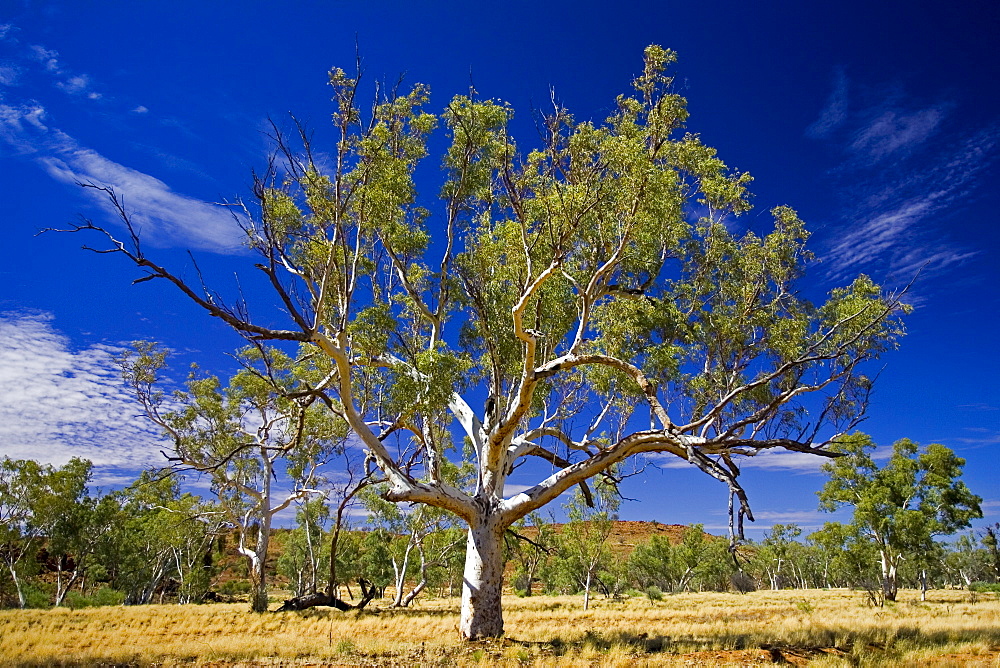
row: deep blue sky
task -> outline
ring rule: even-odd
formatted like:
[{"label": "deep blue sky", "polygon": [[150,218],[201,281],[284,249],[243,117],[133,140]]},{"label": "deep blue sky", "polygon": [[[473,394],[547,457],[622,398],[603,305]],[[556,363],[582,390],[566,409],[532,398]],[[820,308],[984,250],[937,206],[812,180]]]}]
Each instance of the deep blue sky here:
[{"label": "deep blue sky", "polygon": [[[0,2],[0,216],[5,232],[0,270],[0,454],[61,462],[76,453],[98,462],[98,482],[112,484],[159,454],[147,429],[123,400],[110,359],[120,344],[137,338],[157,339],[213,370],[227,369],[225,353],[241,341],[162,284],[128,285],[136,275],[122,260],[79,251],[81,237],[35,234],[41,228],[64,225],[80,213],[110,224],[108,213],[70,181],[86,177],[115,184],[133,209],[150,214],[142,232],[153,252],[170,266],[189,266],[184,249],[193,248],[206,275],[228,290],[233,270],[245,264],[226,214],[208,204],[246,194],[252,169],[264,165],[270,147],[264,133],[269,116],[284,124],[290,111],[310,124],[321,147],[331,109],[325,72],[334,65],[352,69],[357,41],[368,81],[399,78],[430,84],[435,108],[473,83],[481,96],[508,100],[517,111],[513,131],[523,148],[535,138],[530,110],[547,106],[551,90],[579,118],[601,120],[640,67],[642,47],[655,42],[678,51],[677,82],[690,103],[690,125],[729,165],[754,174],[755,216],[777,204],[790,204],[809,222],[818,259],[806,289],[817,295],[863,271],[890,285],[907,281],[923,266],[911,297],[917,305],[901,350],[887,356],[865,429],[884,446],[901,437],[947,444],[968,460],[966,482],[985,499],[986,521],[1000,521],[1000,488],[994,475],[1000,438],[998,335],[1000,316],[998,153],[1000,137],[1000,5],[994,2],[546,2],[27,2]],[[722,530],[725,489],[696,472],[666,467],[630,481],[622,517],[707,525]],[[746,468],[744,480],[760,519],[753,535],[779,520],[814,527],[828,518],[816,512],[815,492],[824,480],[812,462],[774,458]]]}]

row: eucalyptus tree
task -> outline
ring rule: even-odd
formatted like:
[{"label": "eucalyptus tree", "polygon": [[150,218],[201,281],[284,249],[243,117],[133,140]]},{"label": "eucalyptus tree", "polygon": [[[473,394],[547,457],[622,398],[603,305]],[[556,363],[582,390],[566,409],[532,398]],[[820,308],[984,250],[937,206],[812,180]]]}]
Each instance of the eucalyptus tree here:
[{"label": "eucalyptus tree", "polygon": [[599,503],[589,505],[582,491],[578,490],[565,505],[569,521],[565,523],[555,540],[557,555],[555,562],[556,571],[574,585],[572,590],[584,592],[584,610],[588,610],[592,585],[599,580],[601,572],[609,568],[614,557],[607,543],[617,517],[618,499],[606,490],[602,490],[598,497]]},{"label": "eucalyptus tree", "polygon": [[363,495],[363,502],[369,513],[368,522],[376,527],[386,540],[389,549],[387,555],[392,570],[394,590],[393,607],[407,607],[428,585],[432,578],[432,570],[446,566],[450,554],[456,550],[461,542],[450,530],[454,522],[454,516],[438,508],[424,504],[408,507],[386,501],[378,491],[378,487],[371,487]]},{"label": "eucalyptus tree", "polygon": [[221,533],[230,529],[224,513],[218,506],[186,492],[181,493],[178,476],[165,475],[155,470],[146,470],[128,487],[113,495],[120,509],[109,537],[99,556],[111,585],[125,594],[125,605],[152,603],[157,592],[163,593],[169,580],[174,580],[178,585],[176,592],[178,602],[182,604],[200,602],[208,592],[218,570],[212,563],[212,548]]},{"label": "eucalyptus tree", "polygon": [[728,588],[735,566],[732,555],[727,549],[726,542],[705,533],[703,524],[693,524],[683,530],[678,544],[674,546],[672,557],[676,565],[678,576],[677,591],[692,590],[724,590]]},{"label": "eucalyptus tree", "polygon": [[35,510],[44,491],[46,479],[51,475],[51,469],[31,460],[16,460],[5,457],[0,461],[0,554],[13,585],[19,607],[24,608],[27,603],[25,581],[37,571],[37,562],[34,558],[45,529],[44,525],[35,519]]},{"label": "eucalyptus tree", "polygon": [[[515,590],[527,597],[532,596],[534,583],[538,580],[538,576],[545,570],[550,559],[556,550],[556,537],[553,524],[547,521],[538,513],[532,513],[513,524],[507,533],[508,561],[513,561],[515,565],[513,577]],[[525,530],[529,525],[533,531],[531,537],[525,536]]]},{"label": "eucalyptus tree", "polygon": [[69,591],[76,585],[85,583],[87,570],[110,536],[120,510],[117,501],[110,495],[91,495],[87,487],[92,475],[92,462],[73,458],[64,468],[52,471],[44,501],[36,510],[35,521],[45,527],[46,549],[50,558],[54,558],[56,569],[55,605],[62,605]]},{"label": "eucalyptus tree", "polygon": [[994,523],[993,525],[989,525],[985,528],[981,541],[983,545],[989,554],[992,570],[992,579],[1000,583],[1000,540],[997,539],[1000,534],[1000,523]]},{"label": "eucalyptus tree", "polygon": [[787,578],[783,572],[795,569],[791,557],[797,545],[794,540],[801,535],[801,528],[794,524],[775,524],[765,535],[755,551],[754,559],[766,575],[771,590],[782,589]]},{"label": "eucalyptus tree", "polygon": [[628,569],[631,577],[640,589],[645,590],[650,587],[655,587],[662,591],[671,591],[678,578],[677,568],[673,558],[674,548],[666,536],[653,534],[648,541],[636,545],[628,559]]},{"label": "eucalyptus tree", "polygon": [[876,446],[868,435],[856,433],[842,438],[832,449],[844,455],[827,463],[823,467],[829,478],[819,495],[821,510],[832,511],[847,506],[853,508],[850,529],[873,545],[878,554],[882,595],[887,601],[896,601],[900,564],[905,559],[920,560],[920,555],[933,552],[935,536],[952,534],[969,526],[972,519],[981,517],[980,498],[972,493],[960,478],[965,461],[944,445],[932,444],[923,449],[907,438],[897,441],[887,462],[879,467],[873,455]]},{"label": "eucalyptus tree", "polygon": [[[423,85],[384,88],[363,112],[358,77],[331,70],[335,138],[320,160],[307,131],[300,132],[302,146],[276,131],[280,158],[255,179],[252,200],[237,202],[234,210],[272,295],[256,311],[242,297],[229,303],[150,258],[120,196],[100,183],[125,225],[126,237],[86,220],[72,229],[105,235],[109,244],[95,250],[123,255],[141,270],[140,282],[162,279],[249,339],[297,342],[317,369],[309,390],[328,396],[387,478],[387,500],[428,504],[453,513],[469,525],[460,634],[470,639],[502,634],[503,534],[513,522],[626,459],[653,452],[678,458],[724,482],[736,498],[735,531],[752,515],[738,480],[738,458],[772,448],[824,455],[826,442],[852,425],[865,406],[870,385],[861,365],[895,346],[901,332],[901,303],[863,275],[816,306],[798,294],[796,284],[809,258],[806,227],[793,210],[783,205],[772,209],[773,227],[758,235],[735,220],[749,209],[749,174],[732,170],[697,135],[683,132],[689,114],[668,70],[676,54],[651,45],[631,93],[619,96],[605,121],[578,121],[559,105],[538,121],[539,145],[521,150],[508,130],[513,112],[509,105],[470,94],[453,97],[439,117],[427,111],[430,91]],[[440,124],[447,135],[438,203],[417,194],[418,170],[429,153],[429,137]],[[441,476],[442,461],[463,454],[443,447],[438,434],[453,429],[465,439],[476,473],[470,485],[456,487]],[[530,487],[507,495],[504,484],[514,467],[534,457],[550,464]],[[384,441],[390,433],[404,434],[411,446],[392,450]],[[284,307],[285,324],[275,325],[274,302]]]},{"label": "eucalyptus tree", "polygon": [[329,507],[323,497],[300,500],[296,505],[296,526],[283,538],[281,555],[277,564],[278,573],[288,578],[296,597],[317,592],[322,571],[329,575],[330,556],[328,552],[330,544],[324,544],[323,540],[324,527],[330,519]]},{"label": "eucalyptus tree", "polygon": [[32,460],[14,460],[4,457],[0,462],[0,555],[13,583],[20,607],[26,607],[26,580],[37,573],[39,566],[36,556],[44,542],[51,556],[55,556],[57,573],[56,604],[61,603],[66,594],[83,574],[85,565],[108,527],[109,504],[102,499],[89,496],[87,488],[93,466],[90,461],[74,457],[61,467],[41,464]]},{"label": "eucalyptus tree", "polygon": [[323,463],[343,444],[346,433],[341,420],[333,413],[318,408],[312,396],[292,397],[298,381],[292,372],[293,360],[280,351],[259,346],[246,348],[237,357],[243,366],[224,387],[216,376],[192,373],[185,390],[176,392],[169,400],[159,388],[167,354],[155,345],[140,341],[122,360],[123,375],[131,385],[148,418],[161,427],[173,444],[169,458],[177,470],[193,470],[209,474],[220,508],[237,531],[238,551],[248,562],[251,610],[258,612],[267,610],[266,561],[273,517],[296,501],[318,493],[312,486]]}]

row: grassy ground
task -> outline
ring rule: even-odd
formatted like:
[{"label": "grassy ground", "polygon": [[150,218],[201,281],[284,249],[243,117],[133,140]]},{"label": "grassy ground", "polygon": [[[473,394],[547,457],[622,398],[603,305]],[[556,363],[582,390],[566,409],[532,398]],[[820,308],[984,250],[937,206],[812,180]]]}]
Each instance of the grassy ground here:
[{"label": "grassy ground", "polygon": [[319,609],[302,612],[253,615],[241,603],[192,606],[159,605],[104,608],[0,611],[0,665],[90,665],[97,664],[230,666],[235,665],[438,666],[661,666],[785,664],[826,666],[853,665],[951,665],[1000,666],[1000,602],[994,594],[971,600],[969,592],[933,591],[923,604],[915,592],[901,592],[900,602],[878,610],[867,606],[863,592],[810,590],[735,594],[671,594],[656,602],[637,597],[619,601],[599,599],[584,613],[581,597],[505,598],[506,638],[494,642],[464,643],[457,641],[458,601],[454,599],[425,600],[406,610],[371,609],[360,613]]}]

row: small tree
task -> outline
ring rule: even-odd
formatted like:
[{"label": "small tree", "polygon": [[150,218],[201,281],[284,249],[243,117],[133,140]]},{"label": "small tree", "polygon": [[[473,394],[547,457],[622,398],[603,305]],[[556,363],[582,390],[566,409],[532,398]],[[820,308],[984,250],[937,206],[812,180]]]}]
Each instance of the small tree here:
[{"label": "small tree", "polygon": [[866,434],[857,433],[840,439],[832,448],[843,456],[823,465],[829,479],[819,494],[821,510],[830,511],[849,505],[853,510],[851,528],[874,545],[878,553],[882,594],[887,601],[896,600],[900,564],[903,559],[932,551],[935,536],[951,534],[969,526],[972,519],[981,517],[980,498],[972,493],[960,478],[965,461],[944,445],[932,444],[923,449],[908,439],[897,441],[886,464],[880,468],[871,454],[876,446]]},{"label": "small tree", "polygon": [[992,571],[992,577],[994,581],[1000,582],[1000,540],[997,539],[1000,534],[1000,522],[993,525],[988,525],[985,529],[981,541],[989,555],[990,563]]},{"label": "small tree", "polygon": [[209,591],[216,572],[212,557],[213,543],[226,526],[225,513],[215,506],[190,493],[181,493],[178,477],[151,470],[144,471],[134,483],[114,495],[119,510],[108,538],[101,547],[99,558],[113,587],[125,593],[125,603],[129,605],[151,603],[158,591],[162,593],[170,579],[177,582],[177,601],[182,604],[200,602]]},{"label": "small tree", "polygon": [[[521,152],[507,130],[513,111],[504,104],[463,94],[451,99],[440,118],[424,110],[430,97],[426,86],[393,87],[362,113],[358,77],[331,70],[336,138],[322,160],[316,160],[306,131],[298,147],[276,131],[280,159],[255,179],[252,202],[235,208],[274,295],[265,299],[267,313],[277,301],[288,315],[285,325],[252,318],[247,303],[228,304],[149,258],[120,196],[100,184],[128,230],[124,242],[88,220],[73,229],[104,234],[111,245],[101,250],[123,255],[144,272],[139,282],[163,278],[199,306],[251,339],[298,342],[326,384],[313,385],[342,415],[387,478],[386,499],[441,507],[467,522],[468,532],[460,634],[469,639],[502,635],[503,534],[515,521],[628,458],[656,452],[676,457],[726,483],[739,502],[733,521],[738,532],[750,510],[738,478],[738,458],[774,448],[823,455],[828,438],[857,424],[871,386],[861,366],[897,344],[901,303],[863,275],[816,306],[798,295],[796,285],[809,256],[805,225],[788,206],[772,209],[773,226],[759,234],[732,224],[735,217],[749,210],[748,174],[732,170],[696,135],[682,131],[689,114],[667,71],[676,54],[651,45],[630,94],[618,96],[606,121],[578,121],[558,105],[540,121],[541,142]],[[447,132],[437,218],[430,215],[431,199],[418,197],[416,175],[439,119]],[[439,474],[448,454],[430,431],[434,425],[463,434],[476,472],[468,484],[457,487]],[[554,466],[522,492],[503,494],[512,469],[536,457]],[[413,446],[393,451],[384,442],[388,434],[402,433]]]},{"label": "small tree", "polygon": [[324,497],[300,500],[296,505],[296,525],[284,538],[282,544],[282,553],[278,561],[277,568],[278,573],[288,578],[296,597],[300,597],[317,591],[321,578],[329,577],[330,549],[331,543],[324,540],[324,527],[330,519],[330,513]]},{"label": "small tree", "polygon": [[[312,487],[317,471],[331,453],[341,447],[347,432],[342,421],[333,413],[314,407],[314,395],[297,398],[297,382],[290,357],[277,350],[256,346],[245,349],[236,357],[244,366],[224,388],[216,376],[192,373],[185,391],[178,391],[169,403],[157,388],[158,376],[165,364],[166,353],[152,344],[141,342],[122,361],[124,377],[132,386],[148,418],[161,427],[173,443],[172,461],[178,470],[195,470],[210,475],[220,507],[237,531],[239,553],[247,560],[251,586],[249,603],[254,612],[267,611],[266,561],[273,517],[297,500],[319,493]],[[292,489],[278,488],[279,474]]]},{"label": "small tree", "polygon": [[87,485],[91,476],[92,463],[86,460],[73,458],[62,467],[43,465],[31,460],[12,460],[5,457],[0,463],[0,553],[13,583],[20,607],[26,607],[25,580],[36,574],[39,566],[35,558],[44,543],[47,555],[55,560],[56,579],[55,604],[60,605],[68,592],[84,574],[87,563],[110,528],[116,506],[110,498],[89,496]]},{"label": "small tree", "polygon": [[644,590],[651,586],[663,591],[669,591],[674,589],[678,579],[677,566],[674,555],[674,548],[667,537],[655,534],[645,543],[638,544],[630,555],[628,560],[629,572],[632,578],[639,587]]},{"label": "small tree", "polygon": [[37,562],[34,557],[39,547],[45,528],[43,524],[35,520],[35,511],[46,492],[47,481],[52,473],[51,467],[45,467],[32,460],[14,460],[4,457],[0,464],[0,553],[14,588],[19,607],[23,608],[27,606],[26,589],[26,580],[37,572]]},{"label": "small tree", "polygon": [[388,547],[388,558],[392,568],[394,590],[393,607],[407,607],[427,586],[432,576],[431,571],[446,564],[449,554],[456,550],[460,542],[449,530],[454,520],[449,514],[431,506],[420,505],[408,508],[384,500],[376,488],[369,488],[362,499],[370,513],[368,520],[386,540]]},{"label": "small tree", "polygon": [[589,609],[591,587],[599,578],[600,573],[610,565],[612,555],[607,543],[617,517],[618,500],[610,489],[599,487],[598,502],[592,509],[582,491],[577,491],[566,505],[569,520],[562,528],[556,539],[558,556],[557,569],[571,582],[575,583],[577,590],[582,589],[584,593],[584,610]]},{"label": "small tree", "polygon": [[760,565],[762,570],[766,573],[771,590],[781,589],[784,585],[783,572],[791,570],[795,566],[789,562],[795,547],[795,539],[801,535],[801,529],[795,524],[775,524],[764,536],[755,553],[755,559]]},{"label": "small tree", "polygon": [[[557,537],[551,523],[547,522],[537,513],[532,513],[514,524],[508,532],[508,561],[515,561],[514,586],[519,593],[523,592],[524,596],[531,596],[533,587],[540,573],[544,570],[549,559],[557,550]],[[531,527],[532,535],[528,537],[525,530]]]}]

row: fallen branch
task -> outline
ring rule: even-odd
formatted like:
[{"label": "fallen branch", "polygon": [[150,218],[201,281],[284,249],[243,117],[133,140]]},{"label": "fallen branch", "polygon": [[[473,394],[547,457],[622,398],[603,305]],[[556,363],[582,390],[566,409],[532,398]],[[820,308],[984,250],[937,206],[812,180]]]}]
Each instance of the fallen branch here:
[{"label": "fallen branch", "polygon": [[379,591],[379,589],[361,577],[358,581],[362,591],[362,599],[356,604],[350,604],[335,596],[324,592],[315,592],[285,600],[282,605],[274,612],[295,611],[320,606],[333,607],[341,611],[358,610],[363,610]]}]

